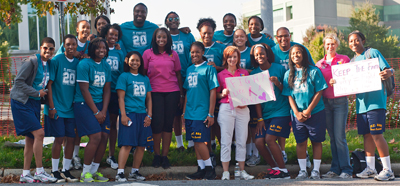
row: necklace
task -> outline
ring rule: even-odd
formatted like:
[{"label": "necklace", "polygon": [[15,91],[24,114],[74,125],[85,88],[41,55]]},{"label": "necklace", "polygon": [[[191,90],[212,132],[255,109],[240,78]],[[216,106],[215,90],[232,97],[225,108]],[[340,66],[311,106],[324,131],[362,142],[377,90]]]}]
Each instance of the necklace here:
[{"label": "necklace", "polygon": [[215,43],[214,41],[212,44],[212,45],[209,46],[208,49],[204,55],[207,55],[210,50]]}]

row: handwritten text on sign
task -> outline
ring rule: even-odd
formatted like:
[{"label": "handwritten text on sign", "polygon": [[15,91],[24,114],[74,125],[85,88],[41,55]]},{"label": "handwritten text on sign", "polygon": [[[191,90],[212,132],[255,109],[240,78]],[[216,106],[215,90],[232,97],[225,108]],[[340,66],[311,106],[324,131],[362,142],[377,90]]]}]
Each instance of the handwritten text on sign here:
[{"label": "handwritten text on sign", "polygon": [[361,61],[354,62],[341,65],[336,65],[332,66],[332,71],[333,79],[337,80],[334,86],[334,96],[343,96],[374,91],[381,90],[382,86],[381,79],[379,75],[380,70],[378,58],[373,59],[369,59]]},{"label": "handwritten text on sign", "polygon": [[254,75],[239,77],[235,77],[227,78],[226,81],[227,87],[230,93],[231,101],[234,107],[240,106],[257,104],[269,101],[275,101],[276,99],[273,89],[273,85],[269,79],[270,78],[269,71],[265,71]]}]

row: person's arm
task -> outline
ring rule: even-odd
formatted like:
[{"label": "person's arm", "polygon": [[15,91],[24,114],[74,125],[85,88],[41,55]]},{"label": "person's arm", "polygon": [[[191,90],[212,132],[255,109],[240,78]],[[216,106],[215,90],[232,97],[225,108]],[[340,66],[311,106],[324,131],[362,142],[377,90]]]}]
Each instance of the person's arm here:
[{"label": "person's arm", "polygon": [[290,105],[297,119],[301,122],[302,122],[306,121],[307,117],[306,119],[303,114],[301,113],[303,112],[299,112],[296,104],[294,98],[293,100],[292,96],[288,96],[289,102]]},{"label": "person's arm", "polygon": [[93,114],[97,114],[95,116],[99,123],[101,124],[104,122],[105,118],[105,117],[102,112],[97,112],[99,111],[95,104],[91,95],[89,91],[89,83],[87,82],[79,82],[79,84],[80,90],[84,99],[86,103],[89,107],[92,110]]},{"label": "person's arm", "polygon": [[118,99],[119,107],[121,114],[121,123],[126,126],[128,126],[128,121],[130,121],[130,117],[129,119],[126,114],[124,98],[125,98],[125,93],[126,93],[125,91],[121,89],[117,89]]},{"label": "person's arm", "polygon": [[183,114],[181,115],[181,119],[183,126],[185,123],[185,118],[184,117],[186,108],[187,100],[187,95],[185,95],[185,101],[183,107]]},{"label": "person's arm", "polygon": [[191,31],[189,27],[183,27],[178,29],[180,30],[180,31],[186,34],[191,33]]},{"label": "person's arm", "polygon": [[[43,96],[47,94],[42,90],[38,91],[34,88],[26,83],[26,79],[31,78],[35,78],[33,77],[29,77],[34,75],[30,72],[32,72],[34,67],[32,60],[35,60],[31,58],[30,58],[25,62],[23,63],[16,76],[14,86],[20,91],[29,96],[36,97],[43,97]],[[39,92],[40,92],[40,96],[39,96]]]},{"label": "person's arm", "polygon": [[149,115],[145,117],[144,123],[144,127],[146,127],[150,126],[152,118],[152,103],[151,92],[149,92],[151,91],[147,92],[146,97],[146,101],[147,115]]},{"label": "person's arm", "polygon": [[314,95],[312,100],[310,104],[307,109],[303,110],[302,114],[304,115],[302,116],[308,119],[310,116],[312,111],[318,103],[320,101],[322,94],[323,90],[319,91]]},{"label": "person's arm", "polygon": [[106,82],[103,88],[103,108],[101,112],[102,112],[104,116],[104,120],[105,118],[107,113],[107,109],[109,104],[111,93],[111,82]]},{"label": "person's arm", "polygon": [[256,133],[258,134],[262,134],[263,129],[266,130],[265,123],[262,116],[262,109],[261,104],[256,104],[258,105],[255,105],[258,121],[256,129]]},{"label": "person's arm", "polygon": [[55,118],[54,117],[57,112],[57,111],[54,105],[52,88],[53,81],[51,80],[50,79],[47,86],[48,88],[48,97],[49,105],[49,109],[48,113],[50,118],[53,119],[59,119],[57,118],[59,117]]},{"label": "person's arm", "polygon": [[179,107],[182,108],[184,101],[184,92],[182,78],[180,71],[181,70],[175,72],[176,74],[177,80],[178,78],[178,83],[180,91],[180,98]]},{"label": "person's arm", "polygon": [[276,76],[272,76],[271,78],[270,76],[270,81],[272,81],[276,87],[278,87],[281,92],[283,89],[283,85]]},{"label": "person's arm", "polygon": [[[206,119],[205,119],[204,123],[208,122],[208,127],[211,127],[214,123],[214,117],[213,113],[214,114],[216,99],[216,88],[212,88],[214,89],[210,90],[210,99],[209,114],[208,114]],[[208,116],[211,115],[212,117]]]}]

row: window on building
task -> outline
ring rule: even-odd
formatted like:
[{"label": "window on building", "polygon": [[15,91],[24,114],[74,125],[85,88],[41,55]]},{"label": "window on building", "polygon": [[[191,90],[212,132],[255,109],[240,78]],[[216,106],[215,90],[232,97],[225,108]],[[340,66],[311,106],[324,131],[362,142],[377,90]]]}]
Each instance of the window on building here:
[{"label": "window on building", "polygon": [[286,21],[293,19],[293,7],[292,6],[288,6],[287,8],[286,6]]},{"label": "window on building", "polygon": [[284,13],[283,8],[279,8],[281,9],[277,9],[273,11],[273,19],[274,23],[279,22],[285,21],[284,20]]},{"label": "window on building", "polygon": [[396,21],[400,20],[400,16],[399,11],[400,13],[400,5],[396,5],[392,6],[384,6],[383,11],[383,21]]},{"label": "window on building", "polygon": [[0,38],[0,44],[6,41],[7,41],[12,51],[13,50],[19,50],[19,43],[18,28],[18,24],[12,24],[9,26],[7,26],[4,22],[0,22],[0,26],[3,33],[2,34]]},{"label": "window on building", "polygon": [[39,18],[36,14],[36,9],[32,8],[31,4],[28,4],[28,16],[29,36],[29,49],[32,50],[39,50],[40,45],[40,41],[45,37],[47,37],[47,20],[46,16],[40,17]]}]

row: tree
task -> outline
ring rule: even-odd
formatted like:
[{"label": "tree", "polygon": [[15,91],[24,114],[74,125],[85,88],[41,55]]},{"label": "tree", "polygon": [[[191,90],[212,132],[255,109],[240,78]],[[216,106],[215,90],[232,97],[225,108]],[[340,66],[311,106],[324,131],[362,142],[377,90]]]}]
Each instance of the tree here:
[{"label": "tree", "polygon": [[[1,85],[0,86],[0,93],[4,94],[7,93],[8,93],[8,88],[10,87],[12,78],[10,73],[9,73],[11,62],[9,52],[10,47],[7,41],[5,41],[0,43],[0,84],[3,84]],[[0,25],[0,37],[3,37],[3,29]]]},{"label": "tree", "polygon": [[241,17],[239,17],[239,22],[238,20],[237,27],[238,29],[242,29],[245,30],[246,33],[249,33],[248,28],[248,21],[249,17],[245,17],[242,13]]}]

